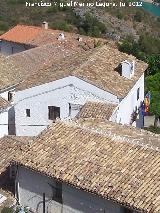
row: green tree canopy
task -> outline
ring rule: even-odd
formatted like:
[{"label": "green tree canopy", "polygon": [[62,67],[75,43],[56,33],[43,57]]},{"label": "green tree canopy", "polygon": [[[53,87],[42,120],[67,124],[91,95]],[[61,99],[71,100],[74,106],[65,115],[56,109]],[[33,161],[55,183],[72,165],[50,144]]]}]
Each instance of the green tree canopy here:
[{"label": "green tree canopy", "polygon": [[155,115],[155,126],[157,126],[157,122],[159,117],[160,117],[160,74],[159,72],[154,75],[153,75],[146,77],[146,90],[151,92],[151,99],[150,108],[150,112]]}]

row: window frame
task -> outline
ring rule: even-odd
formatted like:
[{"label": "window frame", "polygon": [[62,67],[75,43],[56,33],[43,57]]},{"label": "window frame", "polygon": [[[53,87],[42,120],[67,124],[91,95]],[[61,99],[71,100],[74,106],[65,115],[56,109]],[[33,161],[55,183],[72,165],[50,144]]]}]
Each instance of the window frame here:
[{"label": "window frame", "polygon": [[60,118],[60,107],[54,106],[48,106],[48,118],[49,120],[53,120],[53,121],[57,119],[58,118]]},{"label": "window frame", "polygon": [[30,109],[26,109],[26,117],[31,117]]},{"label": "window frame", "polygon": [[140,96],[140,86],[137,90],[137,102],[139,100]]}]

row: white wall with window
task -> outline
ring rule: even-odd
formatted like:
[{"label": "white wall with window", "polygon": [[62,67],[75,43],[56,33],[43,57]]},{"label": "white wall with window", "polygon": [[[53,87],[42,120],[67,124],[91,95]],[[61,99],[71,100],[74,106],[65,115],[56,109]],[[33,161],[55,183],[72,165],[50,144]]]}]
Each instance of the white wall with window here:
[{"label": "white wall with window", "polygon": [[[113,95],[74,77],[61,79],[53,82],[21,91],[16,91],[14,99],[15,116],[16,128],[16,136],[33,136],[38,134],[44,129],[58,118],[64,119],[71,118],[75,117],[78,113],[83,105],[88,101],[95,100],[101,100],[108,102],[117,103],[118,99]],[[30,110],[30,115],[29,117],[29,112],[25,111],[28,109]]]},{"label": "white wall with window", "polygon": [[[121,101],[118,107],[117,113],[117,117],[116,122],[119,123],[126,124],[130,124],[131,120],[131,115],[134,111],[138,110],[140,106],[144,99],[144,74],[143,74],[133,87],[125,98],[121,100]],[[137,121],[132,124],[133,125],[140,128],[143,126],[143,118],[141,115],[136,118],[138,118]]]},{"label": "white wall with window", "polygon": [[27,206],[38,213],[43,212],[43,193],[45,193],[45,201],[46,199],[45,205],[47,213],[55,213],[53,212],[60,213],[105,213],[136,213],[136,211],[129,211],[124,207],[114,202],[107,200],[103,199],[99,197],[86,192],[75,188],[47,177],[41,174],[39,174],[23,167],[19,167],[18,171],[18,175],[16,181],[18,191],[16,194],[18,195],[19,201],[22,206]]}]

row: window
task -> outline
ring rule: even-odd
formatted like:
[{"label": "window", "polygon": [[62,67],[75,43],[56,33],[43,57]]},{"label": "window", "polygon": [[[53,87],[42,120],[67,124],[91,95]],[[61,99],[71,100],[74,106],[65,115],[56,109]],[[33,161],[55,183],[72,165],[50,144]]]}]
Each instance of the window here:
[{"label": "window", "polygon": [[50,183],[47,184],[51,187],[53,195],[52,196],[52,200],[53,200],[62,204],[63,200],[62,199],[62,183],[57,181],[56,180],[55,185],[53,185]]},{"label": "window", "polygon": [[8,94],[8,101],[12,101],[13,97],[13,93],[9,91]]},{"label": "window", "polygon": [[139,100],[140,90],[140,88],[138,88],[137,91],[137,100]]},{"label": "window", "polygon": [[58,202],[61,203],[62,203],[62,183],[58,182],[56,182],[56,186],[55,197],[53,199]]},{"label": "window", "polygon": [[26,109],[26,117],[30,117],[30,109]]},{"label": "window", "polygon": [[69,102],[69,116],[71,116],[71,104]]},{"label": "window", "polygon": [[60,118],[60,107],[50,106],[48,106],[48,119],[51,120],[56,120],[56,118]]},{"label": "window", "polygon": [[11,52],[13,55],[14,51],[14,47],[11,47]]},{"label": "window", "polygon": [[133,210],[127,209],[129,208],[124,208],[124,213],[133,213]]}]

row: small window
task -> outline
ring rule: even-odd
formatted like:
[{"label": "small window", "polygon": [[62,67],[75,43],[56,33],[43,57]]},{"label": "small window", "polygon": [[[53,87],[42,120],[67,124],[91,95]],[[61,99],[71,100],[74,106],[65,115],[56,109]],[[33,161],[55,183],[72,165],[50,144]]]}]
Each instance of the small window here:
[{"label": "small window", "polygon": [[137,91],[137,100],[139,100],[140,90],[140,88],[138,88]]},{"label": "small window", "polygon": [[62,183],[60,182],[56,182],[56,186],[55,197],[52,199],[60,203],[62,203]]},{"label": "small window", "polygon": [[9,91],[8,94],[8,101],[12,101],[13,97],[13,93]]},{"label": "small window", "polygon": [[62,199],[62,183],[57,181],[56,180],[54,185],[53,185],[50,183],[48,183],[52,190],[53,195],[52,196],[52,200],[53,200],[62,204],[63,200]]},{"label": "small window", "polygon": [[71,116],[71,104],[69,102],[69,116]]},{"label": "small window", "polygon": [[26,109],[26,117],[30,117],[30,109]]},{"label": "small window", "polygon": [[133,213],[133,210],[126,208],[124,208],[124,213]]},{"label": "small window", "polygon": [[14,51],[14,47],[11,47],[11,52],[13,55]]},{"label": "small window", "polygon": [[48,119],[51,120],[56,120],[56,118],[60,118],[60,107],[50,106],[48,106]]}]

